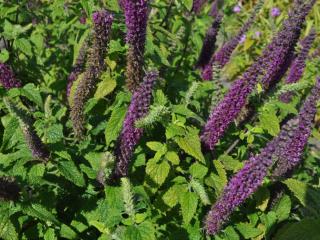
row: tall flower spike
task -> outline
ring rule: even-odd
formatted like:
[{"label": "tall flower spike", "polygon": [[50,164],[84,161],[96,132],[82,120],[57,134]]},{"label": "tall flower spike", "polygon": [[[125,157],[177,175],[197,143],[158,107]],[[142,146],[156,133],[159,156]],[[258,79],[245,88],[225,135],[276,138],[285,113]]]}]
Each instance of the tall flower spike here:
[{"label": "tall flower spike", "polygon": [[306,4],[301,0],[296,0],[290,13],[289,12],[289,17],[284,23],[281,30],[280,30],[253,65],[246,70],[241,77],[234,82],[229,91],[224,98],[211,113],[207,122],[201,135],[201,139],[205,147],[212,150],[229,126],[236,118],[246,104],[249,96],[260,79],[264,84],[264,88],[267,90],[270,85],[280,80],[288,65],[288,60],[292,54],[293,55],[295,46],[299,38],[302,26],[307,15],[313,5],[314,0]]},{"label": "tall flower spike", "polygon": [[122,131],[119,138],[116,153],[116,166],[112,178],[114,180],[128,175],[129,164],[131,160],[135,147],[138,143],[143,134],[143,129],[135,127],[136,121],[146,116],[148,113],[151,101],[152,94],[152,90],[158,77],[158,72],[152,71],[147,73],[142,83],[138,89],[133,94],[129,108],[124,121]]},{"label": "tall flower spike", "polygon": [[203,67],[202,72],[202,76],[203,80],[209,81],[212,80],[212,69],[213,63],[217,63],[216,64],[221,66],[221,68],[225,66],[230,60],[230,58],[232,54],[240,42],[245,33],[249,30],[252,25],[253,24],[257,14],[260,10],[264,2],[265,1],[261,0],[256,4],[255,8],[249,18],[240,29],[236,35],[228,41],[213,55],[211,53],[206,63],[207,64],[200,66]]},{"label": "tall flower spike", "polygon": [[[313,91],[301,110],[298,117],[289,122],[283,126],[278,136],[268,143],[264,149],[257,156],[253,156],[247,161],[242,169],[229,181],[222,194],[209,212],[206,219],[206,227],[207,233],[213,235],[219,232],[230,216],[235,208],[239,206],[256,191],[263,181],[274,162],[274,161],[279,159],[279,152],[286,151],[284,154],[290,162],[296,164],[300,159],[302,151],[311,131],[312,120],[314,117],[316,109],[316,100],[320,98],[319,86],[319,82],[317,86]],[[300,119],[298,125],[293,123],[298,119]]]},{"label": "tall flower spike", "polygon": [[[301,42],[301,47],[302,47],[300,51],[293,61],[290,67],[290,70],[288,76],[286,80],[286,84],[290,84],[298,82],[301,78],[303,74],[304,70],[306,66],[306,61],[308,57],[309,52],[316,37],[316,34],[315,29],[312,29],[308,36],[304,38]],[[290,102],[293,94],[292,92],[288,92],[281,95],[280,98],[283,102]]]},{"label": "tall flower spike", "polygon": [[148,16],[148,0],[126,0],[124,5],[125,9],[125,16],[127,29],[126,40],[129,47],[127,58],[126,83],[128,88],[132,93],[138,87],[143,77],[144,54],[146,37],[146,32]]},{"label": "tall flower spike", "polygon": [[304,148],[307,143],[309,137],[311,133],[313,121],[314,121],[317,110],[317,102],[320,98],[320,78],[318,78],[316,86],[312,90],[309,96],[306,100],[298,116],[289,122],[296,125],[296,127],[287,137],[287,143],[281,147],[277,155],[278,161],[274,170],[273,169],[272,178],[275,179],[282,177],[288,177],[294,169],[300,163]]},{"label": "tall flower spike", "polygon": [[215,18],[219,15],[219,9],[221,9],[224,3],[224,0],[214,0],[214,2],[212,4],[211,9],[209,13],[209,15]]},{"label": "tall flower spike", "polygon": [[205,3],[206,5],[207,0],[193,0],[193,2],[192,11],[196,13],[197,14],[199,14],[204,5]]},{"label": "tall flower spike", "polygon": [[222,14],[218,14],[216,18],[214,20],[211,26],[208,30],[205,37],[199,58],[196,65],[197,68],[202,68],[206,66],[209,63],[212,56],[215,50],[215,44],[222,20],[223,15]]},{"label": "tall flower spike", "polygon": [[13,114],[19,119],[20,125],[24,135],[26,142],[34,158],[39,160],[46,161],[49,159],[50,154],[48,149],[46,145],[43,144],[43,143],[37,134],[36,131],[33,126],[34,125],[34,121],[28,114],[25,110],[21,109],[18,107],[12,102],[8,98],[4,98],[4,101],[9,111]]},{"label": "tall flower spike", "polygon": [[75,91],[73,104],[71,107],[71,113],[70,113],[74,131],[77,138],[82,138],[84,133],[85,118],[84,113],[84,107],[86,102],[96,87],[96,83],[105,68],[104,60],[107,52],[107,46],[110,39],[110,35],[111,27],[113,20],[113,16],[108,11],[102,10],[93,14],[94,29],[93,44],[92,48],[89,50],[88,54],[87,67],[83,75],[79,81],[76,91]]},{"label": "tall flower spike", "polygon": [[0,177],[0,200],[11,201],[9,200],[16,201],[17,201],[19,197],[20,193],[20,188],[18,184],[11,178],[5,177],[1,176],[3,177]]},{"label": "tall flower spike", "polygon": [[16,79],[12,70],[11,67],[5,64],[0,62],[0,82],[2,86],[6,89],[17,88],[21,87],[21,83],[20,81]]},{"label": "tall flower spike", "polygon": [[73,84],[77,79],[79,75],[83,72],[85,65],[87,55],[88,45],[89,39],[86,39],[82,45],[75,63],[72,68],[72,70],[68,77],[67,92],[67,96],[69,96],[70,95],[70,91]]}]

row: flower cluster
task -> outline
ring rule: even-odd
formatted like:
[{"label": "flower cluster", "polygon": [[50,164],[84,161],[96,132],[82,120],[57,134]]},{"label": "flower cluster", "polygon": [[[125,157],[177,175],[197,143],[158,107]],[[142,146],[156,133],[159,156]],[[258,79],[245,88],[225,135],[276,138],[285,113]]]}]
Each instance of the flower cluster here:
[{"label": "flower cluster", "polygon": [[260,79],[266,89],[273,83],[280,80],[288,65],[289,60],[294,53],[294,49],[299,37],[304,20],[314,3],[314,0],[306,4],[300,0],[296,0],[288,19],[285,22],[282,28],[251,67],[248,68],[241,77],[234,82],[229,91],[224,98],[211,113],[202,133],[201,139],[203,143],[208,149],[213,150],[214,147],[229,126],[239,114],[242,108],[246,105],[248,97]]},{"label": "flower cluster", "polygon": [[18,107],[10,100],[4,97],[4,101],[6,105],[9,110],[13,114],[19,119],[21,128],[25,138],[27,144],[34,158],[39,160],[46,161],[49,159],[50,153],[47,147],[41,140],[37,134],[36,131],[33,126],[34,124],[34,119],[28,115],[28,113],[24,110]]},{"label": "flower cluster", "polygon": [[192,11],[196,13],[197,14],[199,14],[201,10],[204,5],[205,3],[206,5],[207,0],[193,0],[193,2]]},{"label": "flower cluster", "polygon": [[144,79],[140,86],[134,93],[132,97],[130,105],[123,124],[123,128],[120,136],[118,142],[118,147],[116,153],[116,166],[113,175],[112,179],[117,179],[121,177],[127,176],[128,172],[129,164],[133,154],[135,146],[136,146],[143,134],[143,129],[139,128],[135,126],[136,121],[146,116],[149,110],[152,94],[152,89],[155,84],[158,77],[158,72],[152,71],[147,73]]},{"label": "flower cluster", "polygon": [[0,63],[0,82],[4,88],[9,89],[17,87],[21,87],[21,82],[17,80],[11,68],[7,65],[3,63]]},{"label": "flower cluster", "polygon": [[[214,63],[215,63],[223,67],[228,63],[232,54],[238,45],[238,44],[242,42],[246,32],[247,32],[252,25],[255,19],[257,14],[263,5],[263,1],[259,1],[248,20],[243,25],[235,36],[227,42],[213,55],[214,48],[214,44],[216,39],[215,35],[213,44],[209,45],[213,49],[209,49],[208,47],[202,49],[202,52],[206,60],[201,62],[204,64],[200,65],[200,58],[197,65],[202,67],[202,71],[201,75],[203,80],[209,81],[212,80],[212,67]],[[219,23],[218,27],[221,25]],[[217,28],[216,32],[219,30]],[[206,39],[205,42],[206,44]]]},{"label": "flower cluster", "polygon": [[143,57],[145,48],[146,35],[146,31],[148,16],[148,0],[126,0],[124,5],[126,25],[127,27],[126,40],[129,46],[127,57],[126,80],[127,85],[128,89],[132,92],[137,88],[142,80],[143,76],[143,67],[144,61]]},{"label": "flower cluster", "polygon": [[[302,76],[305,68],[306,66],[306,61],[308,57],[309,52],[316,37],[316,34],[315,29],[312,29],[309,35],[302,40],[301,43],[301,50],[297,56],[295,58],[292,63],[290,67],[290,70],[288,76],[286,80],[286,84],[290,84],[298,82]],[[293,94],[292,92],[287,92],[289,93],[282,94],[279,98],[284,102],[290,102],[291,98]]]},{"label": "flower cluster", "polygon": [[207,66],[215,50],[215,45],[219,29],[221,24],[223,14],[218,14],[216,18],[214,20],[211,26],[208,30],[205,37],[201,51],[196,67],[201,68]]},{"label": "flower cluster", "polygon": [[303,151],[306,144],[311,133],[312,124],[316,114],[317,110],[317,102],[320,98],[320,78],[319,78],[316,86],[311,92],[310,96],[306,100],[298,116],[292,120],[287,123],[292,125],[295,124],[296,128],[286,136],[286,144],[281,147],[281,149],[277,155],[278,157],[278,161],[272,175],[273,178],[286,177],[289,175],[300,162]]},{"label": "flower cluster", "polygon": [[71,119],[73,123],[74,132],[76,137],[80,139],[83,135],[84,129],[84,107],[87,100],[90,96],[93,91],[96,87],[96,82],[100,76],[105,67],[104,61],[107,51],[107,47],[109,40],[113,18],[112,14],[107,11],[103,10],[93,14],[94,29],[93,40],[93,44],[92,48],[88,52],[88,58],[87,67],[81,79],[80,78],[73,99],[73,104],[71,107]]},{"label": "flower cluster", "polygon": [[20,188],[18,184],[12,179],[7,177],[0,177],[0,200],[4,200],[8,201],[10,200],[14,201],[18,200],[20,193]]},{"label": "flower cluster", "polygon": [[280,161],[274,173],[277,176],[290,171],[300,160],[302,152],[310,134],[312,122],[316,112],[316,102],[320,97],[320,80],[317,85],[312,91],[309,97],[303,106],[298,116],[299,124],[295,124],[296,119],[294,119],[283,126],[278,136],[268,143],[264,149],[256,156],[251,156],[242,169],[229,181],[222,194],[209,213],[206,219],[206,229],[208,234],[215,234],[220,231],[225,222],[227,221],[234,209],[242,204],[248,197],[255,192],[262,183],[264,178],[267,176],[268,171],[272,166],[275,160]]}]

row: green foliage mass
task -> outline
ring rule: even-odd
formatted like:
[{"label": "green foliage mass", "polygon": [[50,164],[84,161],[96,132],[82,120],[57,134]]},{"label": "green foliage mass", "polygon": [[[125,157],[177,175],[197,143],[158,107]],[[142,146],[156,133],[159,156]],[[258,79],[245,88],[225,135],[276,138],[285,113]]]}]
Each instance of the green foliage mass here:
[{"label": "green foliage mass", "polygon": [[[142,240],[179,239],[205,240],[274,239],[285,240],[320,239],[320,167],[320,149],[319,116],[304,156],[304,162],[291,178],[278,184],[284,190],[280,196],[274,197],[275,184],[267,180],[261,189],[233,214],[229,224],[220,234],[214,237],[205,236],[203,229],[203,219],[224,188],[231,176],[240,169],[250,153],[257,153],[271,138],[279,133],[281,122],[288,117],[296,114],[299,105],[319,74],[320,60],[307,60],[307,69],[301,82],[288,86],[280,83],[266,100],[259,85],[252,98],[257,111],[254,119],[244,124],[234,124],[220,141],[214,153],[206,153],[201,147],[199,135],[211,109],[223,95],[232,81],[250,65],[282,23],[287,13],[290,1],[266,1],[255,23],[248,33],[245,41],[238,46],[229,64],[215,77],[224,79],[224,86],[202,81],[199,72],[194,69],[202,44],[205,33],[212,20],[208,14],[211,5],[206,5],[198,16],[191,12],[192,0],[152,0],[147,34],[145,66],[159,70],[161,78],[153,94],[150,114],[136,122],[136,126],[144,129],[144,135],[135,151],[130,168],[129,178],[123,178],[120,185],[110,185],[107,180],[115,161],[114,153],[131,96],[124,86],[125,78],[126,53],[124,16],[116,0],[26,0],[12,1],[0,0],[0,61],[11,65],[16,75],[24,84],[23,88],[6,91],[0,87],[0,176],[13,176],[21,188],[21,196],[17,202],[0,201],[0,239],[8,240],[23,239],[37,239],[52,240],[57,239]],[[99,81],[96,91],[86,105],[86,137],[78,143],[74,137],[69,116],[69,106],[66,92],[67,78],[76,59],[82,44],[90,33],[92,24],[90,17],[94,11],[104,7],[112,11],[115,17],[108,56],[105,60],[108,68]],[[34,160],[27,146],[17,118],[9,113],[3,101],[5,97],[14,100],[35,119],[34,127],[41,139],[49,148],[51,153],[50,160],[46,163]],[[234,35],[248,16],[256,1],[243,1],[242,11],[236,15],[232,10],[238,0],[225,1],[223,10],[225,14],[218,40],[219,46]],[[320,30],[319,1],[309,16],[302,36],[306,35],[312,26]],[[285,91],[293,91],[297,93],[290,104],[279,103],[278,96]],[[275,19],[269,16],[271,7],[280,7],[281,15]],[[319,46],[318,38],[313,46]]]}]

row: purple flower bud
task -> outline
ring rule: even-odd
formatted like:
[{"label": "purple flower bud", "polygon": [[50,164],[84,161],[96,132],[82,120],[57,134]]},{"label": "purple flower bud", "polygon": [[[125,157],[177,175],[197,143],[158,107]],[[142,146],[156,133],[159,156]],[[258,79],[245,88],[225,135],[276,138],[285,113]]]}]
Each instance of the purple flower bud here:
[{"label": "purple flower bud", "polygon": [[[74,96],[73,106],[71,106],[71,118],[75,135],[79,139],[83,137],[85,121],[84,111],[84,107],[86,102],[96,87],[96,83],[104,69],[105,69],[105,65],[104,61],[107,51],[108,44],[110,39],[110,35],[113,18],[112,14],[105,10],[101,10],[103,11],[96,12],[92,15],[94,26],[93,45],[88,54],[87,67],[84,73],[77,86]],[[74,80],[74,76],[71,75],[70,78]],[[79,75],[79,70],[75,72]]]},{"label": "purple flower bud", "polygon": [[235,5],[233,8],[233,12],[236,13],[240,13],[241,11],[241,6],[239,5]]},{"label": "purple flower bud", "polygon": [[205,37],[201,51],[198,61],[196,65],[197,68],[201,67],[201,68],[205,67],[209,63],[212,56],[214,52],[215,48],[216,39],[219,31],[222,19],[222,15],[220,14],[218,14],[217,19],[216,17],[212,24],[212,25],[208,30]]},{"label": "purple flower bud", "polygon": [[241,44],[243,44],[246,40],[246,34],[243,34],[240,39],[239,42]]},{"label": "purple flower bud", "polygon": [[197,14],[199,14],[204,5],[205,3],[206,5],[207,0],[193,0],[193,2],[192,11],[196,13]]},{"label": "purple flower bud", "polygon": [[0,200],[10,201],[17,201],[19,197],[20,193],[20,188],[18,184],[11,178],[5,177],[0,177]]},{"label": "purple flower bud", "polygon": [[202,133],[201,138],[203,143],[208,149],[212,150],[226,130],[240,113],[242,108],[246,105],[247,99],[259,80],[264,84],[264,88],[268,89],[270,85],[280,80],[285,71],[289,65],[288,63],[293,55],[295,46],[299,38],[302,26],[308,13],[311,9],[315,1],[313,0],[306,5],[302,0],[296,0],[288,19],[284,23],[282,28],[263,52],[262,55],[255,62],[252,66],[248,68],[242,76],[234,82],[229,91],[224,98],[211,113]]},{"label": "purple flower bud", "polygon": [[[206,227],[207,233],[213,235],[219,232],[234,210],[235,208],[239,206],[256,191],[263,181],[275,160],[279,160],[278,167],[279,171],[275,171],[276,175],[281,174],[296,165],[299,161],[304,147],[310,134],[313,119],[316,112],[316,102],[320,97],[320,81],[316,86],[300,111],[299,116],[283,126],[278,136],[268,143],[264,149],[256,156],[251,156],[244,166],[229,182],[221,195],[208,214],[206,220]],[[297,125],[291,123],[296,121],[298,118],[299,124]]]},{"label": "purple flower bud", "polygon": [[0,62],[0,82],[5,89],[18,88],[20,88],[22,84],[21,83],[21,82],[16,79],[12,70],[11,67],[5,64]]},{"label": "purple flower bud", "polygon": [[126,0],[124,5],[125,9],[125,16],[127,29],[126,40],[129,47],[127,58],[126,78],[126,82],[128,89],[132,92],[137,88],[142,80],[143,76],[143,72],[144,58],[143,58],[145,47],[146,36],[146,32],[148,16],[148,0]]},{"label": "purple flower bud", "polygon": [[128,175],[129,164],[131,160],[135,148],[143,134],[143,129],[135,127],[135,122],[140,119],[147,115],[150,106],[153,86],[154,86],[158,77],[158,72],[152,71],[147,73],[143,81],[138,89],[133,94],[129,108],[124,121],[122,131],[119,138],[116,153],[116,166],[113,175],[112,179],[117,179]]},{"label": "purple flower bud", "polygon": [[260,31],[256,31],[255,34],[256,38],[260,38],[261,36],[261,32]]},{"label": "purple flower bud", "polygon": [[280,16],[281,12],[279,8],[275,7],[271,9],[270,13],[273,18],[275,18],[279,16]]}]

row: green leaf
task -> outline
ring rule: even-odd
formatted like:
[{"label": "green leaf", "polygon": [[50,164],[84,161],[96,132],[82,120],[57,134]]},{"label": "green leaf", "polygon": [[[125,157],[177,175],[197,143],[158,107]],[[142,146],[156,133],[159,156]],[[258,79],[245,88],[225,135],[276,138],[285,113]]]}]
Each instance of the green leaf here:
[{"label": "green leaf", "polygon": [[75,239],[77,238],[77,234],[76,233],[73,229],[68,226],[64,224],[62,224],[60,232],[62,238],[71,239]]},{"label": "green leaf", "polygon": [[295,223],[290,223],[281,228],[277,233],[274,238],[274,239],[281,240],[304,240],[302,239],[311,240],[319,240],[320,232],[320,219],[303,219],[302,221]]},{"label": "green leaf", "polygon": [[0,62],[5,63],[9,58],[9,52],[5,49],[1,49],[0,56]]},{"label": "green leaf", "polygon": [[179,200],[179,202],[181,206],[183,220],[185,224],[188,224],[195,215],[198,203],[198,199],[197,195],[193,192],[186,192],[182,194]]},{"label": "green leaf", "polygon": [[14,42],[16,48],[20,50],[24,53],[29,56],[32,56],[32,47],[30,41],[24,38],[19,38],[21,39],[16,39]]},{"label": "green leaf", "polygon": [[261,127],[266,130],[267,130],[268,133],[273,136],[277,136],[280,131],[280,124],[278,119],[274,110],[267,110],[269,111],[265,111],[259,116]]},{"label": "green leaf", "polygon": [[213,162],[217,172],[217,174],[213,173],[211,173],[210,177],[213,181],[213,186],[216,192],[215,193],[217,197],[222,191],[227,183],[227,175],[223,165],[222,164],[219,160],[217,160],[213,161]]},{"label": "green leaf", "polygon": [[247,223],[240,223],[236,225],[236,227],[243,236],[245,239],[249,239],[254,238],[262,234],[264,232],[261,229],[255,228],[249,224]]},{"label": "green leaf", "polygon": [[3,215],[1,216],[0,217],[0,238],[4,240],[14,240],[18,239],[18,234],[14,226],[7,215]]},{"label": "green leaf", "polygon": [[320,197],[320,189],[312,186],[306,183],[293,179],[288,179],[283,182],[289,189],[299,201],[302,205],[315,213],[319,213],[320,203],[319,201]]},{"label": "green leaf", "polygon": [[176,143],[178,144],[181,149],[182,149],[188,154],[192,156],[198,160],[203,163],[205,163],[205,160],[201,150],[201,146],[200,139],[197,133],[194,132],[196,131],[193,131],[189,133],[184,137],[179,137],[175,138]]},{"label": "green leaf", "polygon": [[179,195],[182,193],[186,192],[186,188],[184,186],[180,185],[173,185],[173,186],[169,188],[169,190],[165,192],[165,193],[162,197],[163,202],[168,206],[171,208],[178,204],[179,199]]},{"label": "green leaf", "polygon": [[57,236],[56,238],[55,232],[53,228],[49,228],[45,233],[44,236],[44,240],[57,240]]},{"label": "green leaf", "polygon": [[56,143],[60,141],[64,136],[63,135],[63,126],[60,124],[55,124],[49,127],[49,128],[45,130],[46,132],[46,136],[48,144],[49,143]]},{"label": "green leaf", "polygon": [[3,149],[9,142],[13,142],[17,139],[13,139],[17,131],[20,127],[18,118],[12,117],[9,122],[5,127],[1,149]]},{"label": "green leaf", "polygon": [[165,158],[169,161],[174,165],[179,165],[180,161],[180,159],[177,153],[173,151],[170,151],[165,154]]},{"label": "green leaf", "polygon": [[108,121],[107,126],[105,130],[105,134],[106,144],[108,147],[112,141],[116,140],[122,127],[123,122],[126,114],[127,108],[126,106],[119,106],[121,107],[116,107],[113,111],[109,120]]},{"label": "green leaf", "polygon": [[208,171],[208,168],[205,166],[197,162],[193,164],[192,164],[189,169],[190,174],[195,178],[202,179],[204,178]]},{"label": "green leaf", "polygon": [[62,175],[68,180],[72,182],[76,185],[80,187],[84,187],[85,185],[85,181],[83,176],[78,169],[75,164],[71,161],[59,161],[58,166],[58,168]]},{"label": "green leaf", "polygon": [[161,150],[164,146],[165,145],[160,142],[152,141],[154,142],[147,142],[146,145],[152,150],[156,152]]},{"label": "green leaf", "polygon": [[120,238],[120,239],[125,240],[147,240],[145,239],[152,240],[156,240],[155,235],[155,229],[152,223],[150,222],[144,222],[139,225],[134,225],[126,227],[126,228],[121,237]]},{"label": "green leaf", "polygon": [[26,85],[21,89],[21,94],[26,97],[31,101],[35,103],[40,107],[43,108],[43,102],[42,98],[40,94],[39,88],[34,85],[33,83],[30,83]]},{"label": "green leaf", "polygon": [[102,81],[98,84],[97,89],[95,93],[94,98],[99,99],[103,98],[113,92],[113,91],[116,87],[117,84],[115,80],[111,77],[109,73],[104,73],[101,77]]},{"label": "green leaf", "polygon": [[53,223],[58,225],[59,223],[59,222],[54,215],[42,206],[43,205],[37,204],[31,204],[33,205],[29,205],[23,208],[23,210],[26,214],[39,219],[46,222],[47,221],[49,221]]},{"label": "green leaf", "polygon": [[159,164],[154,161],[151,160],[147,162],[146,171],[147,175],[160,187],[163,184],[166,179],[168,175],[170,170],[170,166],[168,162],[164,161]]},{"label": "green leaf", "polygon": [[193,0],[184,0],[183,3],[188,10],[191,11],[193,6]]},{"label": "green leaf", "polygon": [[280,199],[280,201],[274,206],[273,210],[276,214],[279,222],[283,221],[289,218],[291,209],[291,201],[289,196],[285,195]]}]

